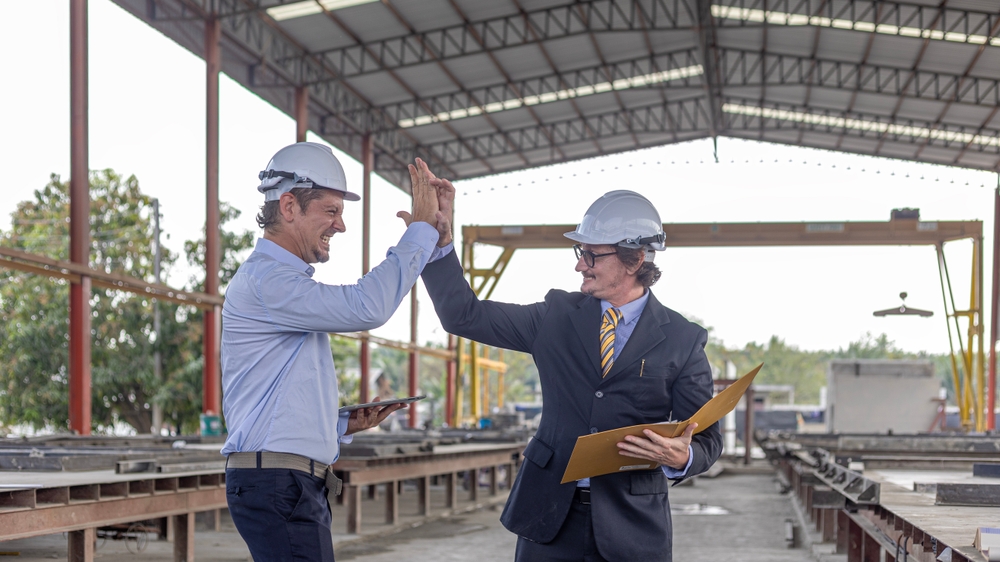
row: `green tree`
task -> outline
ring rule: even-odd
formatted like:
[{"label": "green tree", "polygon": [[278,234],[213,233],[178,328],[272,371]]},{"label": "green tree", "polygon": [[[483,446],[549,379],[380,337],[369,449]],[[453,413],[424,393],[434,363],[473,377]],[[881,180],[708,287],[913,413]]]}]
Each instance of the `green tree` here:
[{"label": "green tree", "polygon": [[[192,307],[160,302],[163,319],[159,335],[153,331],[153,301],[145,296],[117,290],[94,288],[91,293],[92,327],[92,418],[95,431],[109,431],[123,421],[140,433],[150,432],[152,402],[164,404],[165,417],[180,429],[196,430],[201,401],[201,313]],[[68,428],[68,282],[30,273],[9,270],[0,280],[0,425],[28,424],[36,428]],[[93,269],[152,281],[154,254],[151,199],[140,191],[136,177],[123,178],[111,170],[91,171],[90,225],[92,242],[89,264]],[[59,260],[68,260],[69,210],[68,184],[54,174],[47,185],[34,193],[34,199],[20,203],[12,216],[12,229],[0,234],[0,245]],[[235,234],[222,230],[223,266],[220,279],[228,283],[240,255],[252,242],[252,233]],[[164,361],[163,380],[156,380],[152,362],[155,351],[160,351]],[[222,204],[222,221],[237,219],[239,212]],[[177,258],[168,251],[163,251],[160,263],[168,269]],[[197,261],[198,243],[188,242],[189,261]]]},{"label": "green tree", "polygon": [[[0,337],[0,418],[40,427],[68,428],[68,283],[33,274],[13,272],[0,280],[0,324],[5,325]],[[158,390],[157,381],[152,380],[151,300],[144,296],[110,289],[94,288],[91,294],[93,423],[99,431],[124,420],[139,431],[149,431],[150,396]],[[111,170],[91,172],[90,224],[92,239],[89,266],[102,271],[149,279],[152,272],[150,199],[141,193],[136,177],[123,178]],[[0,234],[1,245],[59,260],[68,260],[69,185],[54,174],[45,188],[35,191],[33,200],[20,203],[12,218],[11,231]],[[167,252],[163,261],[169,265],[175,258]]]},{"label": "green tree", "polygon": [[331,334],[330,342],[334,363],[337,373],[339,397],[341,406],[360,402],[359,378],[347,376],[348,370],[359,368],[359,342],[350,338],[340,337],[335,334]]},{"label": "green tree", "polygon": [[[204,310],[194,306],[162,303],[161,337],[157,344],[163,359],[164,382],[155,398],[163,408],[165,421],[169,421],[180,433],[196,433],[199,429],[202,410]],[[241,217],[241,211],[224,202],[220,202],[220,248],[219,287],[222,294],[255,241],[253,231],[245,230],[239,232],[228,230],[226,226]],[[205,272],[205,241],[203,228],[203,237],[194,241],[185,241],[184,246],[187,263],[199,272]],[[196,273],[189,278],[186,290],[202,292],[205,286],[205,275]]]}]

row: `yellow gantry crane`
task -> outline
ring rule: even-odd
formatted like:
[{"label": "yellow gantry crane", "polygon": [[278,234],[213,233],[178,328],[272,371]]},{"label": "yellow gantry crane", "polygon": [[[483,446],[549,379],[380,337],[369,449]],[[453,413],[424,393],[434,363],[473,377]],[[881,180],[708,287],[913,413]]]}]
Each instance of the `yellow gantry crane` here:
[{"label": "yellow gantry crane", "polygon": [[[779,246],[926,245],[934,246],[937,254],[951,352],[952,376],[963,429],[981,432],[986,430],[986,391],[983,314],[983,221],[921,221],[913,213],[897,216],[886,222],[705,223],[675,223],[663,225],[667,247]],[[517,248],[538,249],[569,248],[573,243],[562,235],[575,229],[574,225],[471,226],[463,226],[462,263],[472,288],[480,298],[489,298]],[[958,310],[956,306],[944,252],[944,243],[966,239],[972,240],[972,277],[968,310]],[[474,252],[477,245],[488,245],[503,248],[491,267],[475,266]],[[473,363],[472,396],[481,397],[477,360],[476,343],[471,341],[469,359]],[[456,377],[455,423],[461,420],[462,382]],[[473,405],[473,417],[485,411]]]}]

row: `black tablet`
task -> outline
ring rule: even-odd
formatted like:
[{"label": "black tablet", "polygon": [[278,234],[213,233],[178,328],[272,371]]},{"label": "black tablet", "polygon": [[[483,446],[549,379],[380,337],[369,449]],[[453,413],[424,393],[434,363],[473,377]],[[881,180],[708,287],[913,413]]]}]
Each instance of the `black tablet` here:
[{"label": "black tablet", "polygon": [[409,404],[426,398],[425,394],[424,395],[385,400],[360,404],[349,405],[339,408],[339,413],[350,412],[359,409],[391,405],[400,403]]}]

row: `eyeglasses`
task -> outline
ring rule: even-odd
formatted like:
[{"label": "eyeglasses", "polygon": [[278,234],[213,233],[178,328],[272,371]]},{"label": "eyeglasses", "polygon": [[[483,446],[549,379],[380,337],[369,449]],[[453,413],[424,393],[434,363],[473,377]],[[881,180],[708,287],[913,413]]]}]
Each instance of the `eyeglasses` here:
[{"label": "eyeglasses", "polygon": [[596,254],[591,251],[582,249],[581,245],[574,245],[573,248],[578,260],[582,257],[585,263],[588,267],[594,267],[596,258],[604,257],[617,254],[616,251],[600,254]]}]

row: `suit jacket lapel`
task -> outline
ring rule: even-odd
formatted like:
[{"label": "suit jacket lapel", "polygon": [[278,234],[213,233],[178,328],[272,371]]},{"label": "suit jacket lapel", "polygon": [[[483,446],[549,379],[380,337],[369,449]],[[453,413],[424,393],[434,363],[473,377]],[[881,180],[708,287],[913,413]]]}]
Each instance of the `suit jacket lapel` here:
[{"label": "suit jacket lapel", "polygon": [[576,331],[582,342],[582,346],[593,365],[596,372],[600,374],[600,361],[599,338],[601,315],[601,308],[600,301],[592,297],[586,297],[579,302],[576,310],[570,313],[570,318]]},{"label": "suit jacket lapel", "polygon": [[625,368],[639,360],[654,347],[666,339],[662,326],[670,323],[666,309],[655,298],[651,292],[649,298],[642,312],[634,329],[625,346],[612,366],[611,370],[603,380],[606,381],[621,373]]}]

